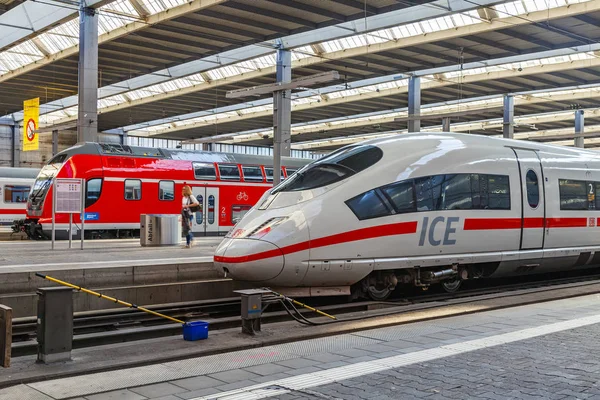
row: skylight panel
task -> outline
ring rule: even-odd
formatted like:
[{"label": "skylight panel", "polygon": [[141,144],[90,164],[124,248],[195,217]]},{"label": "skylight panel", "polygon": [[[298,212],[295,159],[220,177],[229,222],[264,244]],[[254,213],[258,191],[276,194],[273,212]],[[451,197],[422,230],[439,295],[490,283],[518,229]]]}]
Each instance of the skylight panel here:
[{"label": "skylight panel", "polygon": [[69,107],[63,110],[69,117],[77,116],[78,112],[78,106],[71,106],[73,107]]},{"label": "skylight panel", "polygon": [[167,7],[168,8],[172,8],[181,5],[185,4],[189,1],[185,0],[163,0],[163,2]]},{"label": "skylight panel", "polygon": [[425,20],[420,22],[420,24],[423,30],[427,33],[435,32],[441,30],[439,23],[435,20],[437,19],[433,19],[431,20]]},{"label": "skylight panel", "polygon": [[459,13],[451,15],[455,25],[457,27],[465,26],[475,24],[481,22],[477,13],[473,11],[471,11],[464,13]]},{"label": "skylight panel", "polygon": [[393,40],[393,38],[386,28],[382,30],[376,31],[363,35],[368,42],[368,44],[383,43]]},{"label": "skylight panel", "polygon": [[158,13],[167,9],[167,7],[163,0],[140,0],[145,8],[152,14],[154,14]]},{"label": "skylight panel", "polygon": [[154,90],[151,90],[152,86],[147,88],[134,90],[126,93],[126,96],[132,100],[137,100],[159,94],[163,92],[155,89],[157,88],[154,88]]},{"label": "skylight panel", "polygon": [[98,31],[99,35],[101,35],[124,26],[132,20],[124,16],[118,16],[114,14],[108,13],[100,13],[98,20]]},{"label": "skylight panel", "polygon": [[78,44],[79,38],[79,27],[78,20],[74,19],[58,26],[38,36],[38,38],[47,49],[52,53],[56,53]]},{"label": "skylight panel", "polygon": [[[316,55],[312,47],[308,46],[302,46],[292,50],[292,54],[291,56],[293,61],[294,61],[310,57]],[[274,55],[273,58],[274,60]]]},{"label": "skylight panel", "polygon": [[[262,69],[263,68],[267,68],[276,65],[276,58],[275,53],[271,54],[253,59],[254,63],[256,64],[258,68]],[[292,59],[294,56],[292,52],[292,54]]]},{"label": "skylight panel", "polygon": [[409,35],[407,36],[415,36],[419,35],[423,33],[423,30],[420,24],[418,23],[412,23],[404,26],[407,28]]},{"label": "skylight panel", "polygon": [[295,106],[299,105],[304,104],[316,103],[321,101],[321,97],[318,95],[314,95],[316,96],[312,96],[301,98],[299,98],[292,100],[292,105]]},{"label": "skylight panel", "polygon": [[237,112],[243,115],[246,115],[261,112],[270,111],[274,110],[272,105],[265,105],[263,106],[258,106],[245,109],[238,110]]},{"label": "skylight panel", "polygon": [[122,104],[126,102],[125,98],[121,95],[114,95],[116,96],[111,96],[103,99],[99,99],[98,102],[98,106],[99,108],[103,108],[117,105]]},{"label": "skylight panel", "polygon": [[111,11],[131,16],[135,18],[140,16],[138,13],[130,2],[129,0],[117,0],[109,3],[99,8],[101,11],[105,11],[109,12]]},{"label": "skylight panel", "polygon": [[257,62],[256,64],[255,60],[251,59],[251,60],[241,62],[234,65],[236,67],[243,71],[249,72],[250,71],[254,71],[258,69]]},{"label": "skylight panel", "polygon": [[9,50],[0,53],[0,59],[9,70],[14,70],[34,62],[43,58],[44,56],[38,48],[30,41],[27,41],[14,47]]}]

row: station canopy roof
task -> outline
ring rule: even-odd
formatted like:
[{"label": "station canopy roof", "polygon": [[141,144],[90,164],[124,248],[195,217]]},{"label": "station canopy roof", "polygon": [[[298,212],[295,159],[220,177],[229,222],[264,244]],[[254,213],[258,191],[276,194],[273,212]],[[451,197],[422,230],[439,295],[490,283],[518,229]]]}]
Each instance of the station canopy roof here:
[{"label": "station canopy roof", "polygon": [[[595,146],[600,133],[600,0],[521,0],[517,1],[471,0],[406,1],[386,0],[275,1],[265,0],[119,0],[99,2],[99,127],[101,131],[186,141],[272,145],[273,106],[271,94],[242,98],[226,98],[226,92],[275,82],[276,48],[281,46],[292,51],[292,79],[335,70],[341,75],[338,80],[292,91],[292,147],[298,149],[331,149],[368,138],[407,132],[408,78],[421,76],[422,130],[441,130],[441,115],[450,117],[453,131],[501,136],[503,94],[515,95],[515,138],[572,144],[574,109],[585,109],[587,145]],[[77,71],[79,28],[76,6],[56,6],[56,21],[34,22],[27,36],[17,29],[13,15],[26,5],[30,17],[38,3],[31,0],[22,3],[0,0],[0,38],[19,38],[10,43],[0,40],[0,113],[22,121],[22,101],[39,96],[41,125],[63,124],[77,119]]]}]

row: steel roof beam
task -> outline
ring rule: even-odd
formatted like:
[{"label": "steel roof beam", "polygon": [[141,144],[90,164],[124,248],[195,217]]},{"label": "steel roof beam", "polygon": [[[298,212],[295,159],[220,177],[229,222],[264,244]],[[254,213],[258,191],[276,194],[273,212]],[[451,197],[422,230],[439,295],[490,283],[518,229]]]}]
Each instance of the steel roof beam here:
[{"label": "steel roof beam", "polygon": [[379,13],[379,10],[375,7],[370,5],[363,1],[353,0],[331,0],[331,1],[356,9],[363,11],[365,11],[369,14],[374,15]]},{"label": "steel roof beam", "polygon": [[[304,3],[299,6],[303,12],[308,12],[320,16],[325,16],[333,20],[340,22],[345,22],[349,19],[345,15],[334,12],[327,9],[308,4],[309,3]],[[293,9],[298,10],[298,8],[291,6],[292,2],[284,3],[278,3],[284,6],[287,6]]]},{"label": "steel roof beam", "polygon": [[281,13],[265,8],[256,7],[252,6],[247,3],[242,3],[232,0],[230,0],[223,4],[226,7],[247,12],[256,15],[260,15],[265,16],[282,21],[288,22],[294,24],[305,26],[314,29],[318,28],[318,24],[314,22],[301,18]]},{"label": "steel roof beam", "polygon": [[[531,38],[529,35],[522,34],[518,32],[513,29],[504,29],[499,31],[501,33],[509,36],[512,38],[527,42],[528,43],[533,44],[537,46],[540,46],[546,49],[553,49],[557,46],[543,40]],[[541,26],[544,24],[534,24],[534,26]],[[560,45],[564,48],[565,46]]]},{"label": "steel roof beam", "polygon": [[[204,28],[214,30],[220,32],[224,32],[240,36],[252,38],[258,40],[267,40],[266,34],[265,35],[248,30],[235,27],[231,27],[212,22],[212,20],[208,26],[203,20],[195,18],[195,14],[189,14],[185,16],[177,18],[177,21],[170,21],[166,26],[172,26],[176,23],[180,23],[185,25],[200,26]],[[206,10],[200,15],[204,16],[208,16]],[[160,27],[164,29],[164,25]]]},{"label": "steel roof beam", "polygon": [[574,76],[561,72],[550,72],[549,74],[560,78],[569,81],[575,82],[579,84],[584,84],[584,85],[589,83],[587,80]]},{"label": "steel roof beam", "polygon": [[[291,35],[265,43],[247,46],[189,62],[100,88],[99,99],[205,71],[214,68],[273,53],[277,45],[291,49],[324,41],[342,38],[364,32],[368,32],[469,10],[478,7],[468,0],[438,0],[430,3],[344,23],[321,28],[308,32]],[[156,15],[148,18],[149,22],[143,22],[141,27],[135,22],[124,27],[99,37],[99,44],[142,28],[151,22],[155,23],[198,10],[201,5],[206,8],[207,0],[193,0],[192,2],[172,9],[160,16]],[[76,95],[61,100],[41,105],[40,110],[41,114],[76,106]],[[432,34],[425,36],[391,43],[395,46],[387,45],[391,48],[407,47],[402,44],[409,41],[411,46],[417,45],[421,42],[435,42],[439,35]],[[564,11],[576,14],[589,11],[591,3],[600,8],[600,0],[593,0],[584,7],[573,5]],[[77,54],[77,48],[70,48],[54,56],[52,60],[37,62],[35,68],[66,56]],[[0,78],[0,83],[34,68],[30,65]],[[467,34],[473,27],[466,27],[453,30],[461,35]],[[483,6],[498,3],[498,0],[481,0],[479,6]],[[545,19],[551,13],[556,15],[556,9],[541,13]],[[255,74],[261,76],[274,73],[274,68],[267,68],[268,72]],[[322,59],[313,56],[312,63],[323,63]],[[218,4],[224,0],[211,0],[210,5]],[[335,58],[345,58],[343,52],[338,52]],[[361,50],[366,55],[373,45]],[[210,15],[210,10],[205,10],[203,14]],[[250,79],[246,74],[242,80]],[[376,51],[386,51],[383,47]],[[22,113],[17,113],[18,117],[22,118]],[[353,48],[352,54],[358,51]],[[446,7],[452,10],[447,12]]]},{"label": "steel roof beam", "polygon": [[[479,44],[488,46],[494,48],[498,48],[512,54],[521,54],[520,50],[508,45],[501,43],[497,41],[486,39],[482,37],[476,36],[468,36],[463,38],[465,39]],[[469,52],[469,47],[465,51]]]},{"label": "steel roof beam", "polygon": [[[440,47],[444,49],[454,51],[458,54],[456,55],[460,54],[461,48],[463,53],[469,54],[477,58],[482,59],[490,59],[492,56],[489,54],[475,49],[471,47],[464,48],[464,47],[456,45],[446,42],[442,40],[439,40],[430,44]],[[504,54],[509,56],[515,54],[508,52]]]}]

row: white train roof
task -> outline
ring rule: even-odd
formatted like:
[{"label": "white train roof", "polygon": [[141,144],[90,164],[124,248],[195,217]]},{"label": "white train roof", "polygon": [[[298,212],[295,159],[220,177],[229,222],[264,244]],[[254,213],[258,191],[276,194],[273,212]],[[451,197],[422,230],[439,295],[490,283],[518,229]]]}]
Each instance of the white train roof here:
[{"label": "white train roof", "polygon": [[473,134],[469,134],[446,132],[420,132],[416,133],[407,133],[369,140],[358,143],[362,145],[375,145],[385,150],[391,148],[396,148],[406,150],[406,146],[415,146],[419,148],[431,146],[434,142],[438,143],[443,140],[457,141],[469,146],[494,147],[510,147],[543,151],[568,156],[574,156],[583,154],[587,157],[600,159],[600,154],[597,152],[580,148],[538,143],[521,140],[507,139]]}]

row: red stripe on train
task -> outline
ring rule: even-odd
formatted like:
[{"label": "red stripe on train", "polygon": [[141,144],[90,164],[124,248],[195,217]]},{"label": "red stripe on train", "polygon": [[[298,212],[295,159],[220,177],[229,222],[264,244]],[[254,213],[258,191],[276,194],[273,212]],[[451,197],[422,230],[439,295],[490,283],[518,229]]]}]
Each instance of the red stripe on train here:
[{"label": "red stripe on train", "polygon": [[[500,218],[478,219],[472,219],[466,218],[464,224],[464,230],[490,230],[513,229],[521,229],[521,218]],[[588,227],[588,218],[547,218],[544,225],[544,218],[523,218],[523,228],[550,228],[563,228]]]},{"label": "red stripe on train", "polygon": [[281,249],[271,250],[259,253],[251,254],[246,256],[232,257],[214,256],[214,261],[228,263],[238,263],[255,261],[259,260],[297,252],[309,249],[362,240],[387,236],[416,233],[417,229],[417,221],[407,222],[377,226],[350,231],[303,242],[283,247]]},{"label": "red stripe on train", "polygon": [[588,227],[588,218],[549,218],[545,221],[547,221],[547,227],[552,228],[560,228],[581,227]]},{"label": "red stripe on train", "polygon": [[[250,262],[297,252],[309,249],[380,237],[407,234],[413,234],[417,232],[418,221],[407,222],[370,227],[337,234],[295,244],[278,249],[237,257],[214,256],[214,262],[235,263]],[[537,217],[524,219],[518,218],[481,218],[477,219],[467,218],[464,223],[464,230],[494,230],[521,229],[522,222],[524,228],[544,228],[544,221],[548,228],[588,227],[588,218],[546,218]]]},{"label": "red stripe on train", "polygon": [[0,214],[15,214],[24,215],[27,213],[23,210],[17,209],[0,209]]}]

